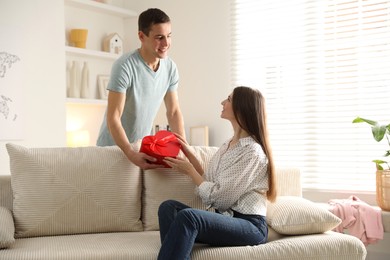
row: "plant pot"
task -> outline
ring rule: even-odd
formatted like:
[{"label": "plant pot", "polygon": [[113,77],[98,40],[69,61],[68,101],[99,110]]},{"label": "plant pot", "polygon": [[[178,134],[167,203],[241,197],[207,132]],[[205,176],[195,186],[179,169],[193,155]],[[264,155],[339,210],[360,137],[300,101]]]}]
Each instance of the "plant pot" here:
[{"label": "plant pot", "polygon": [[377,170],[376,175],[376,200],[378,205],[382,210],[386,211],[390,211],[390,170]]}]

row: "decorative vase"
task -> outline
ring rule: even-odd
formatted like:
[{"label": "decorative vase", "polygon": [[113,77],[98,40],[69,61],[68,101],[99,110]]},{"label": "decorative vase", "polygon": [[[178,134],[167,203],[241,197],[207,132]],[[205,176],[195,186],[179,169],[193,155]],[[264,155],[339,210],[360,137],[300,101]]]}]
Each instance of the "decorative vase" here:
[{"label": "decorative vase", "polygon": [[71,44],[72,42],[74,46],[80,48],[86,48],[86,43],[88,34],[88,30],[86,29],[73,29],[70,31],[70,35],[69,37]]},{"label": "decorative vase", "polygon": [[386,211],[390,211],[390,170],[377,170],[376,175],[376,200],[378,205],[382,210]]},{"label": "decorative vase", "polygon": [[67,61],[66,64],[66,97],[70,97],[70,89],[71,79],[70,75],[72,66],[72,63],[69,61]]},{"label": "decorative vase", "polygon": [[72,64],[69,77],[70,77],[69,92],[69,97],[74,98],[80,98],[80,92],[81,94],[80,87],[80,66],[78,61],[73,61]]},{"label": "decorative vase", "polygon": [[88,62],[85,61],[82,69],[81,78],[81,98],[90,98],[89,78],[89,71]]}]

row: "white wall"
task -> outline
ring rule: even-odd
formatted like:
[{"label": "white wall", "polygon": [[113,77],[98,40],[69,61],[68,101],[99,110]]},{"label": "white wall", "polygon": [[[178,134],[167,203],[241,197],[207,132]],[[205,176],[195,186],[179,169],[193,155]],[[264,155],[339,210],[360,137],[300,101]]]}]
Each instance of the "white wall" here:
[{"label": "white wall", "polygon": [[[220,118],[220,114],[222,110],[221,101],[226,98],[232,89],[230,77],[230,1],[223,0],[175,1],[142,0],[144,1],[126,1],[127,7],[140,13],[148,8],[156,7],[161,9],[170,16],[172,24],[172,44],[169,56],[177,63],[180,75],[179,94],[179,99],[184,117],[187,137],[189,140],[189,126],[209,125],[209,140],[211,146],[220,146],[232,133],[230,123]],[[134,48],[139,47],[139,42],[136,34],[137,30],[137,19],[129,19],[129,30],[134,37],[130,44]],[[157,124],[166,124],[165,111],[163,106],[156,120]]]},{"label": "white wall", "polygon": [[[1,0],[0,5],[0,32],[3,39],[0,43],[0,51],[8,51],[1,48],[3,41],[17,42],[20,47],[16,50],[23,61],[19,63],[23,67],[22,84],[25,102],[25,135],[23,140],[0,140],[0,174],[9,174],[9,159],[5,147],[6,142],[12,142],[31,147],[53,147],[66,145],[65,76],[65,62],[64,45],[65,41],[64,10],[64,0]],[[180,76],[179,96],[185,122],[186,130],[188,138],[189,126],[208,125],[210,145],[218,146],[232,134],[230,124],[220,118],[221,107],[220,103],[232,90],[230,83],[230,29],[230,0],[171,1],[144,0],[140,1],[123,1],[115,0],[112,4],[126,4],[128,8],[140,12],[150,7],[157,7],[163,9],[172,19],[173,41],[170,55],[178,65]],[[131,50],[140,46],[137,36],[137,18],[127,20],[128,26],[126,38]],[[163,108],[157,117],[156,123],[162,124],[166,122]],[[17,31],[7,40],[6,36],[9,31]],[[102,120],[100,114],[96,120]]]},{"label": "white wall", "polygon": [[[0,52],[5,51],[18,54],[23,73],[19,77],[20,86],[12,86],[23,88],[24,112],[21,116],[24,121],[24,136],[22,140],[0,140],[0,175],[9,173],[9,161],[5,146],[9,141],[30,147],[51,147],[66,145],[65,78],[65,62],[64,45],[65,41],[64,18],[64,0],[0,0]],[[139,13],[150,7],[157,7],[162,9],[172,18],[173,42],[170,55],[178,65],[181,78],[179,89],[180,101],[184,116],[188,136],[189,126],[208,125],[210,130],[210,145],[218,146],[232,134],[230,124],[220,118],[221,107],[220,103],[232,90],[230,83],[230,0],[166,1],[151,0],[135,1],[127,1],[113,0],[114,5],[124,3]],[[129,49],[138,48],[136,19],[129,19],[126,40]],[[380,259],[384,255],[388,256],[387,239],[375,246],[368,246],[370,253],[367,259]],[[324,194],[310,194],[305,194],[317,201],[328,201]],[[166,123],[163,108],[155,123]],[[96,117],[100,121],[102,117]]]},{"label": "white wall", "polygon": [[[20,140],[0,140],[0,174],[9,174],[9,159],[5,147],[5,143],[12,142],[27,146],[36,147],[60,146],[65,144],[65,90],[64,29],[64,23],[63,0],[1,0],[0,5],[0,52],[4,51],[19,55],[20,62],[14,64],[14,71],[20,71],[19,75],[14,75],[18,83],[12,88],[22,88],[23,109],[18,118],[24,121],[24,137]],[[12,73],[12,68],[8,71]]]}]

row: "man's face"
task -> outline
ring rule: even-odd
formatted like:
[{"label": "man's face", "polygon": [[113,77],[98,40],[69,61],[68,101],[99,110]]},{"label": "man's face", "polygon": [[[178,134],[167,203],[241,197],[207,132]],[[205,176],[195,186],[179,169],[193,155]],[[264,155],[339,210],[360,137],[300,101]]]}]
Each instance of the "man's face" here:
[{"label": "man's face", "polygon": [[156,24],[152,26],[148,36],[141,32],[139,36],[143,46],[147,52],[151,55],[156,58],[160,58],[161,59],[167,57],[168,53],[168,49],[170,48],[171,42],[171,23],[159,23],[161,24]]}]

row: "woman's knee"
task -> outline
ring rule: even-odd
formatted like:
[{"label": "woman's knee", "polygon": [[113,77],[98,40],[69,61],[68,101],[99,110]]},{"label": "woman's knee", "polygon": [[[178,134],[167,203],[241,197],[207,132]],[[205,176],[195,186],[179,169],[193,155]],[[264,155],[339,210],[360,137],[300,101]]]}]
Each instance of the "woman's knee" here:
[{"label": "woman's knee", "polygon": [[197,224],[199,216],[196,214],[194,209],[192,208],[187,208],[185,209],[184,209],[179,212],[178,213],[176,217],[176,221],[186,226],[190,225],[191,226],[197,226]]},{"label": "woman's knee", "polygon": [[175,208],[176,201],[174,200],[165,200],[167,201],[163,201],[160,205],[158,210],[158,214],[160,217],[160,215],[165,213],[166,211],[170,209]]}]

